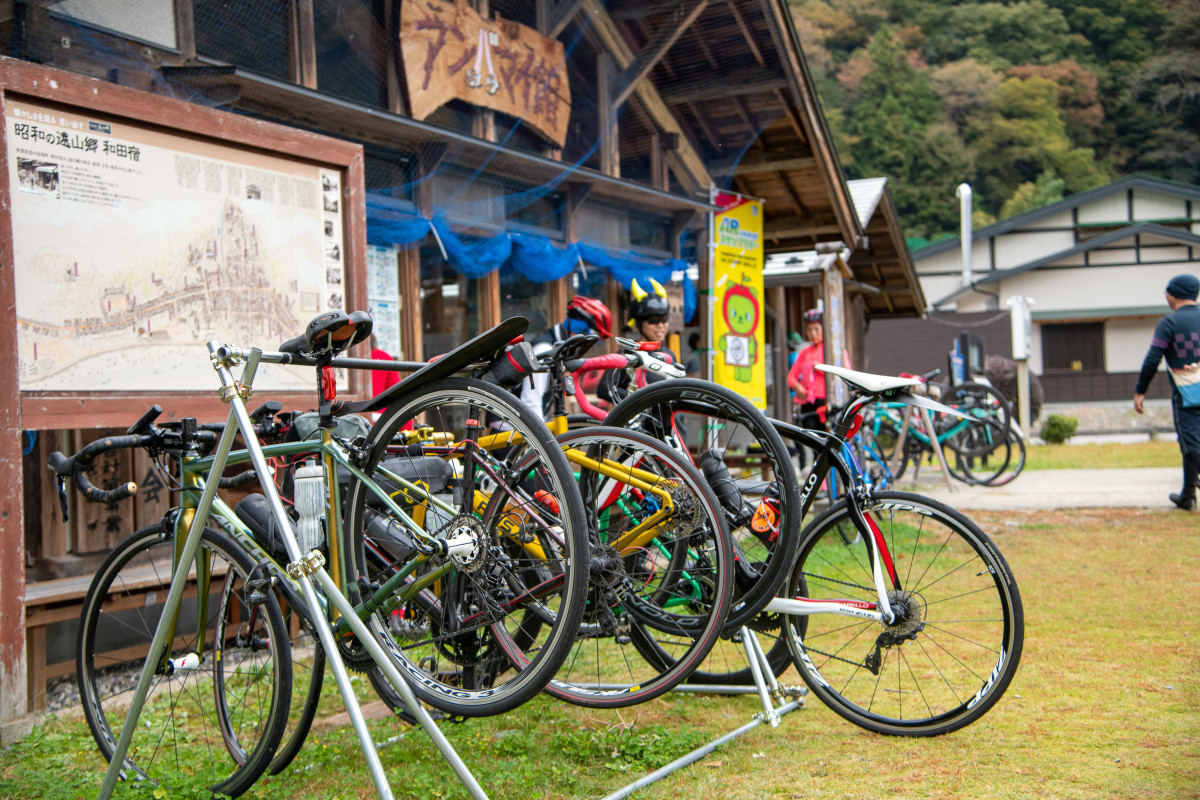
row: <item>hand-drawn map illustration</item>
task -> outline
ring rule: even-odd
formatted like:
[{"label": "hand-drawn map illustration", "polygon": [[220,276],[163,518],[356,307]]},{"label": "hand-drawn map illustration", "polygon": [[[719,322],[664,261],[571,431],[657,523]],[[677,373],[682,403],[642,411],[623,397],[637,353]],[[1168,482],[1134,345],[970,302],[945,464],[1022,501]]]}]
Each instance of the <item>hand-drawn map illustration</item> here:
[{"label": "hand-drawn map illustration", "polygon": [[[96,116],[86,116],[19,100],[6,103],[15,274],[20,387],[24,391],[203,391],[217,388],[204,343],[209,340],[272,349],[300,332],[315,313],[340,306],[344,296],[341,218],[336,209],[341,186],[338,171]],[[262,367],[255,385],[263,389],[310,389],[312,371]]]}]

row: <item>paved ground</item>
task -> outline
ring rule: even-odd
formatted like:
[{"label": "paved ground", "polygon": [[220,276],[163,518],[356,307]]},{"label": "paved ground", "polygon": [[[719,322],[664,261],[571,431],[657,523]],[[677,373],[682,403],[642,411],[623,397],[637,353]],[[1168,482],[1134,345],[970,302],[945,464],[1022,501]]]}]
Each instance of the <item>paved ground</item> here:
[{"label": "paved ground", "polygon": [[952,490],[947,487],[936,470],[923,467],[917,485],[906,477],[899,481],[898,489],[919,492],[963,510],[974,509],[983,510],[1081,508],[1088,507],[1136,507],[1166,509],[1172,508],[1167,495],[1179,491],[1182,477],[1181,468],[1042,470],[1022,472],[1012,483],[1002,487],[972,487],[954,480]]}]

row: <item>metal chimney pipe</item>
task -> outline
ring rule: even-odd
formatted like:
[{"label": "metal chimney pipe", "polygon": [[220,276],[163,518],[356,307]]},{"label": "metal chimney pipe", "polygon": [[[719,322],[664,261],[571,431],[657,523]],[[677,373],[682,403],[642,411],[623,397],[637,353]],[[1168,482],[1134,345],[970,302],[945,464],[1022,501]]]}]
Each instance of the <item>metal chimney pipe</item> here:
[{"label": "metal chimney pipe", "polygon": [[970,286],[973,279],[971,259],[972,251],[972,190],[970,184],[962,183],[956,188],[956,195],[960,201],[960,213],[962,260],[962,283],[964,287]]}]

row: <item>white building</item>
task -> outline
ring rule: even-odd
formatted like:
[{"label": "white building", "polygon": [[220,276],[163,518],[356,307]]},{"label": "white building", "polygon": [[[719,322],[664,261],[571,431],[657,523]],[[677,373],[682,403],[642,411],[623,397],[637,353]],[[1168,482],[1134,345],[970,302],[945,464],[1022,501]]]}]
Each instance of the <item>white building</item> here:
[{"label": "white building", "polygon": [[[1022,295],[1032,300],[1033,333],[1031,370],[1041,376],[1048,401],[1129,398],[1157,320],[1169,311],[1163,294],[1170,277],[1182,273],[1200,274],[1200,187],[1135,174],[973,232],[969,276],[963,269],[961,239],[956,237],[912,251],[924,295],[932,300],[931,312],[974,312],[1008,309],[1008,298]],[[1169,387],[1161,378],[1151,387],[1157,396]]]}]

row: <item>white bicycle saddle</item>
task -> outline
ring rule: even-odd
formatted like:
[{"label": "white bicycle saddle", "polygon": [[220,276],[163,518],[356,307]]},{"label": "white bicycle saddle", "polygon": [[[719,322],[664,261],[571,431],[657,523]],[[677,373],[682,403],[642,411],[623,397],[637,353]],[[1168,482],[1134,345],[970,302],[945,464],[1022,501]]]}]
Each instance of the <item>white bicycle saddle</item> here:
[{"label": "white bicycle saddle", "polygon": [[824,364],[816,364],[813,368],[842,378],[851,386],[864,392],[873,395],[910,386],[918,386],[923,383],[918,379],[877,375]]}]

